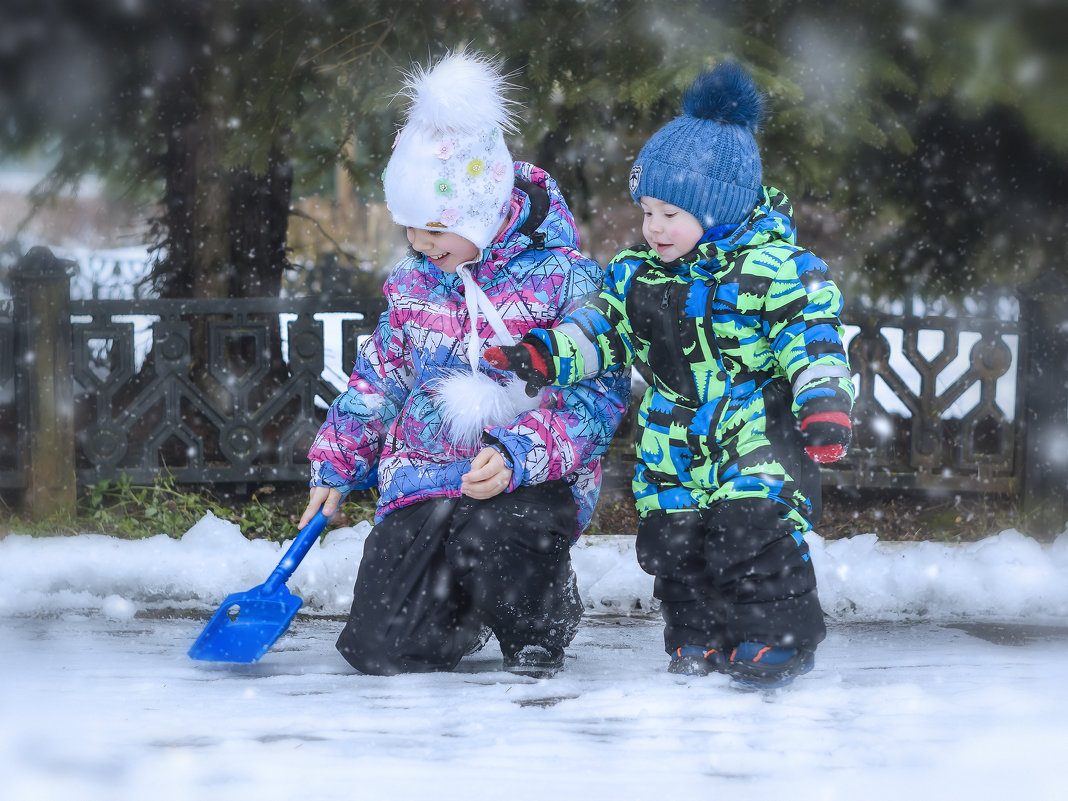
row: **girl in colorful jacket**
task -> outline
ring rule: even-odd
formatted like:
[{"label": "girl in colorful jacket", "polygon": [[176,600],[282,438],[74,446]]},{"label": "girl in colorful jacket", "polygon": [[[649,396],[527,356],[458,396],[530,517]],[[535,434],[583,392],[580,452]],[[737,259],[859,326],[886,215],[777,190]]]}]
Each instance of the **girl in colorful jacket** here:
[{"label": "girl in colorful jacket", "polygon": [[743,688],[782,686],[813,667],[813,653],[826,634],[809,549],[802,536],[817,523],[821,509],[818,464],[841,459],[850,441],[853,388],[839,321],[842,299],[823,261],[796,244],[791,204],[782,192],[761,184],[761,162],[754,136],[763,115],[763,98],[746,72],[730,63],[699,77],[683,96],[683,114],[662,128],[643,147],[630,173],[630,192],[643,211],[644,245],[621,251],[609,265],[601,296],[550,330],[534,330],[517,345],[490,349],[485,358],[535,386],[566,386],[640,360],[652,377],[640,407],[633,489],[640,518],[636,547],[641,568],[655,576],[654,593],[661,602],[670,672],[689,674],[725,671]]},{"label": "girl in colorful jacket", "polygon": [[330,516],[347,493],[377,471],[379,495],[375,525],[364,546],[349,619],[336,645],[358,671],[377,674],[450,670],[493,631],[499,641],[507,670],[534,675],[550,675],[560,668],[582,612],[569,555],[570,546],[590,521],[600,486],[599,454],[604,452],[629,403],[629,374],[623,366],[568,387],[526,394],[524,383],[482,361],[482,350],[493,344],[513,344],[532,328],[550,326],[601,289],[603,269],[580,254],[575,222],[554,180],[540,168],[512,160],[503,137],[513,122],[499,73],[488,60],[465,52],[447,56],[429,71],[416,69],[406,84],[408,115],[383,176],[386,201],[395,222],[406,228],[410,254],[393,268],[383,288],[389,304],[374,332],[360,348],[347,390],[333,402],[309,454],[312,470],[310,499],[301,527],[319,510]]}]

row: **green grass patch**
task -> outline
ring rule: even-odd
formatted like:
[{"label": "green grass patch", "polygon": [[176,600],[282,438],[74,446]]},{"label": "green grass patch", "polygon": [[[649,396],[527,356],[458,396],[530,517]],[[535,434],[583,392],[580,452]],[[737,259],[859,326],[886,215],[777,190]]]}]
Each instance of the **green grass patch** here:
[{"label": "green grass patch", "polygon": [[[10,507],[0,507],[0,536],[11,534],[28,534],[34,536],[61,536],[85,533],[103,534],[129,539],[138,539],[162,534],[178,538],[194,525],[209,511],[219,518],[237,524],[245,537],[251,539],[288,540],[296,535],[298,522],[307,504],[307,489],[299,486],[278,488],[273,485],[263,485],[248,493],[237,493],[193,485],[179,485],[170,475],[161,475],[153,485],[138,485],[126,478],[102,481],[80,493],[75,514],[57,514],[41,520],[28,519]],[[375,500],[372,492],[352,493],[331,522],[331,527],[352,525],[363,520],[373,521]]]}]

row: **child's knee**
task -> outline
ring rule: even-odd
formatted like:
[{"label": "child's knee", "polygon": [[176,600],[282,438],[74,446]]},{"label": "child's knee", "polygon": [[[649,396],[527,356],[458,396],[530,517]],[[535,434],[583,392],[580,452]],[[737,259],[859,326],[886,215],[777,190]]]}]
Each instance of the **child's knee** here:
[{"label": "child's knee", "polygon": [[704,535],[698,515],[693,512],[670,513],[649,513],[640,523],[635,545],[639,566],[648,574],[659,577],[668,577],[680,581],[689,576],[696,577],[704,573],[703,546]]}]

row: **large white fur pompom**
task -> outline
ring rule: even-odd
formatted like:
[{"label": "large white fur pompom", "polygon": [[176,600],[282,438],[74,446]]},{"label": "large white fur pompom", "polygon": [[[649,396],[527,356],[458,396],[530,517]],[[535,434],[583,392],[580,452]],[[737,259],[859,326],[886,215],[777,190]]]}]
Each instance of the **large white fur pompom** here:
[{"label": "large white fur pompom", "polygon": [[440,408],[447,436],[454,445],[475,449],[480,442],[483,430],[488,427],[509,425],[520,413],[536,408],[540,405],[542,393],[533,398],[526,395],[524,382],[514,378],[503,386],[484,374],[461,370],[440,379],[432,389]]},{"label": "large white fur pompom", "polygon": [[486,57],[461,51],[446,56],[428,70],[417,64],[406,77],[405,85],[399,94],[408,98],[407,124],[441,132],[470,133],[496,126],[509,133],[517,131],[514,115],[514,103],[504,95],[504,90],[512,87],[504,80],[495,64]]}]

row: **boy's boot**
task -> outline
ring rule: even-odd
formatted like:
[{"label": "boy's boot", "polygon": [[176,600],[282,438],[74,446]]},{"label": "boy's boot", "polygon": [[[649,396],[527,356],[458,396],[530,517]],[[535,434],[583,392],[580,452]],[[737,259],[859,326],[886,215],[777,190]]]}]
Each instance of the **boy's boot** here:
[{"label": "boy's boot", "polygon": [[707,649],[700,646],[684,645],[671,652],[671,659],[668,666],[668,672],[681,675],[706,675],[712,672],[722,670],[727,660],[723,653],[715,649]]},{"label": "boy's boot", "polygon": [[762,643],[742,642],[733,651],[724,669],[734,680],[734,685],[741,689],[773,689],[783,687],[791,683],[796,676],[804,674],[812,670],[814,665],[814,653],[805,650],[789,648],[775,648]]}]

